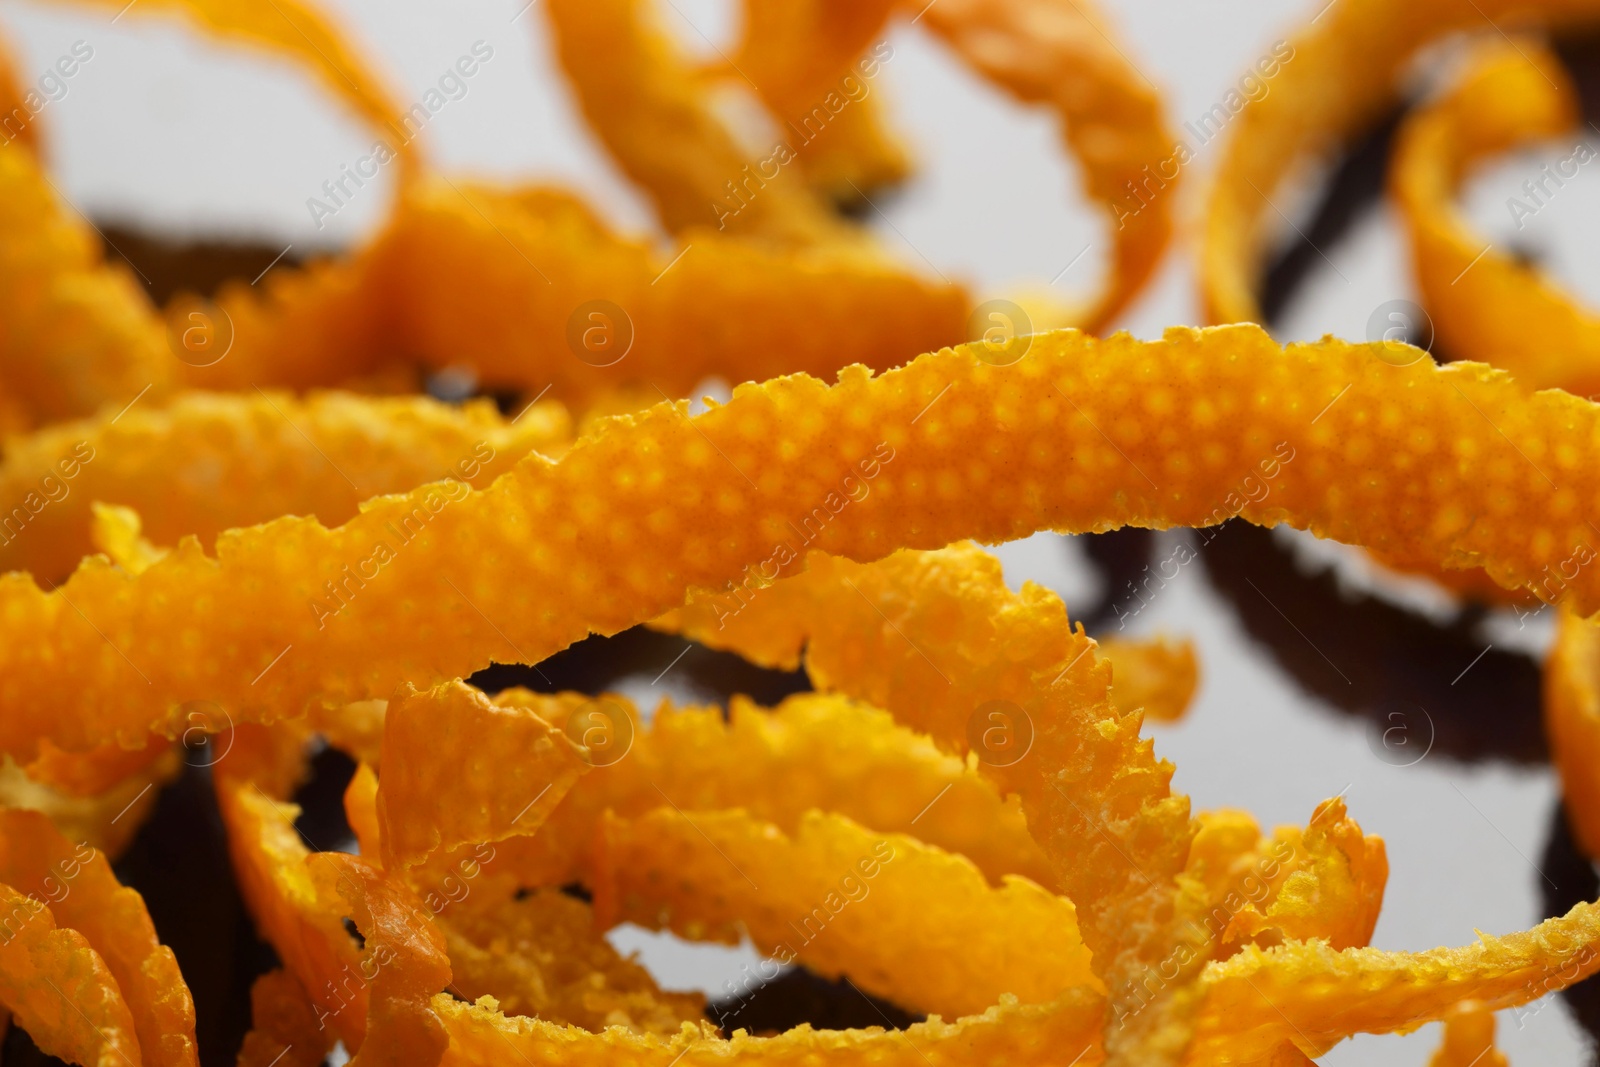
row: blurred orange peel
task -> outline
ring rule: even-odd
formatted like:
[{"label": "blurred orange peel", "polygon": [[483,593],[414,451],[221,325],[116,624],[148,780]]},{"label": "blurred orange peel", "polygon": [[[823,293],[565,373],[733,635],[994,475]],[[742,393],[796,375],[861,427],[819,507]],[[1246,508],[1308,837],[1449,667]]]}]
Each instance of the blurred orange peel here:
[{"label": "blurred orange peel", "polygon": [[[1472,229],[1452,201],[1473,167],[1500,153],[1534,142],[1574,134],[1579,118],[1577,93],[1561,61],[1538,40],[1503,41],[1484,42],[1468,57],[1459,83],[1403,123],[1389,180],[1410,236],[1416,281],[1440,348],[1454,358],[1480,360],[1508,369],[1529,389],[1560,388],[1585,396],[1600,392],[1600,317],[1587,310],[1543,272],[1499,250]],[[1583,140],[1562,147],[1562,159],[1540,171],[1507,202],[1519,230],[1600,152]]]},{"label": "blurred orange peel", "polygon": [[[1276,345],[1259,327],[1173,328],[1157,342],[1057,331],[963,344],[966,295],[907,273],[826,207],[842,176],[897,175],[904,167],[875,112],[860,108],[807,163],[762,186],[725,236],[710,202],[748,159],[711,97],[728,69],[695,70],[633,1],[552,2],[557,47],[596,131],[684,245],[674,258],[613,233],[576,199],[537,189],[462,187],[407,160],[391,221],[355,254],[225,290],[198,313],[229,323],[237,345],[210,367],[174,365],[160,315],[65,209],[29,142],[0,151],[0,426],[8,431],[0,483],[23,507],[1,517],[0,724],[0,1004],[48,1053],[93,1066],[196,1063],[193,1000],[137,893],[118,884],[103,853],[127,840],[114,825],[177,766],[173,740],[211,737],[211,776],[241,894],[283,965],[258,981],[241,1064],[313,1064],[340,1040],[358,1065],[578,1063],[721,1065],[729,1059],[853,1063],[1302,1064],[1355,1032],[1405,1032],[1446,1019],[1440,1064],[1491,1054],[1491,1016],[1600,970],[1600,909],[1588,903],[1521,933],[1415,954],[1369,948],[1389,871],[1386,850],[1334,799],[1268,836],[1242,812],[1192,813],[1141,727],[1182,715],[1199,683],[1192,646],[1160,640],[1093,641],[1046,589],[1006,586],[998,561],[970,542],[1120,528],[1289,523],[1419,569],[1474,569],[1562,608],[1546,710],[1581,841],[1597,842],[1596,571],[1562,565],[1600,536],[1584,509],[1600,495],[1600,408],[1472,362],[1440,367],[1401,344]],[[1370,0],[1343,0],[1243,118],[1214,195],[1205,278],[1213,314],[1245,318],[1259,211],[1239,186],[1266,186],[1321,138],[1350,133],[1391,95],[1403,60],[1463,17],[1433,2],[1403,25]],[[1095,201],[1112,206],[1170,147],[1157,98],[1082,0],[943,0],[914,14],[1016,99],[1055,108]],[[697,996],[666,992],[601,936],[625,919],[699,939],[739,939],[928,1016],[903,1030],[720,1032]],[[578,640],[644,624],[808,676],[816,689],[776,707],[638,709],[620,695],[483,693],[459,680],[495,661],[536,664]],[[751,18],[737,53],[780,118],[859,64],[896,6],[811,0]],[[400,113],[330,26],[300,3],[147,2],[296,57],[377,127]],[[563,407],[532,404],[514,417],[409,398],[271,392],[342,384],[379,392],[448,366],[527,394],[554,384],[583,417],[577,438]],[[319,736],[361,762],[344,798],[360,858],[305,840],[291,802]],[[1068,318],[1100,328],[1144,285],[1170,233],[1169,194],[1120,220],[1106,290]],[[1397,179],[1445,191],[1471,156],[1448,96],[1417,121]],[[1571,117],[1502,55],[1459,92],[1482,93]],[[709,373],[746,383],[696,417],[676,397]],[[774,44],[794,34],[828,43],[798,63]],[[1270,464],[1270,491],[1245,499],[1236,486]],[[1596,5],[1547,3],[1556,21]]]}]

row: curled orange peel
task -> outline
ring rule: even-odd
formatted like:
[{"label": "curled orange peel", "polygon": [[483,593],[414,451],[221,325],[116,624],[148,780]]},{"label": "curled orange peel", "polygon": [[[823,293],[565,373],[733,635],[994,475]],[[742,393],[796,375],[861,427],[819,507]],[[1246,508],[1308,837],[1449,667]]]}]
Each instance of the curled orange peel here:
[{"label": "curled orange peel", "polygon": [[469,1002],[491,994],[505,1015],[529,1015],[595,1032],[614,1026],[671,1037],[686,1022],[702,1022],[705,1016],[705,997],[698,993],[664,993],[641,964],[620,954],[599,932],[590,905],[557,889],[543,889],[482,905],[471,896],[440,911],[437,922],[445,936],[454,974],[453,991]]},{"label": "curled orange peel", "polygon": [[672,233],[724,228],[784,244],[804,245],[822,242],[860,243],[865,237],[831,215],[809,189],[799,168],[777,168],[772,176],[757,175],[739,209],[727,205],[732,187],[748,181],[750,159],[714,108],[709,88],[657,21],[660,12],[653,0],[553,0],[546,8],[558,57],[589,125],[624,172],[652,198],[664,228]]},{"label": "curled orange peel", "polygon": [[979,1014],[1009,993],[1025,1003],[1048,1003],[1064,989],[1082,985],[1099,991],[1071,902],[1015,875],[992,887],[971,862],[902,834],[880,834],[838,814],[810,811],[792,836],[741,811],[691,811],[664,805],[633,819],[606,818],[594,891],[596,919],[604,928],[625,920],[692,938],[737,944],[746,935],[764,955],[783,963],[797,962],[831,980],[844,976],[859,988],[915,1012],[953,1017]]},{"label": "curled orange peel", "polygon": [[[24,768],[7,759],[0,763],[0,807],[42,813],[70,840],[85,842],[115,859],[123,853],[153,811],[159,796],[159,788],[173,779],[181,768],[179,757],[167,743],[133,756],[134,771],[110,781],[100,779],[116,756],[126,760],[129,754],[120,748],[103,746],[87,754],[56,753],[44,759],[48,770],[36,763]],[[60,786],[47,781],[55,775],[62,779]],[[92,782],[93,790],[78,788]]]},{"label": "curled orange peel", "polygon": [[1418,952],[1394,952],[1362,947],[1338,951],[1321,942],[1290,942],[1270,950],[1249,946],[1225,961],[1208,964],[1202,977],[1207,1008],[1198,1025],[1191,1056],[1226,1055],[1246,1063],[1286,1042],[1315,1057],[1352,1032],[1407,1033],[1428,1021],[1444,1017],[1463,1001],[1480,1001],[1489,1011],[1514,1006],[1581,980],[1600,968],[1600,910],[1593,904],[1580,904],[1563,916],[1546,920],[1529,930],[1498,937],[1485,935],[1471,945]]},{"label": "curled orange peel", "polygon": [[[1096,206],[1104,209],[1113,229],[1109,273],[1099,292],[1083,299],[1081,306],[1057,312],[1058,321],[1037,323],[1041,326],[1074,325],[1094,334],[1104,332],[1148,281],[1169,241],[1180,170],[1151,178],[1151,170],[1172,158],[1175,144],[1156,88],[1126,57],[1101,11],[1084,0],[945,0],[921,10],[919,19],[976,71],[1021,102],[1047,106],[1061,118],[1063,138],[1082,168],[1085,193]],[[1125,205],[1131,199],[1143,208],[1132,212]]]},{"label": "curled orange peel", "polygon": [[143,1062],[135,1021],[111,971],[83,934],[57,924],[48,906],[8,885],[0,884],[0,909],[8,935],[0,940],[0,1005],[46,1055],[87,1067],[141,1066]]},{"label": "curled orange peel", "polygon": [[699,234],[686,246],[661,251],[639,239],[620,235],[567,193],[427,178],[404,192],[390,220],[373,241],[346,260],[267,276],[259,286],[225,286],[215,301],[233,325],[234,349],[215,365],[185,371],[191,384],[211,389],[249,389],[252,383],[298,389],[358,380],[394,365],[470,368],[483,385],[549,395],[581,410],[623,387],[635,387],[649,404],[686,394],[709,375],[732,381],[758,380],[799,370],[830,376],[852,360],[884,368],[964,335],[969,301],[959,287],[915,275],[874,255],[832,245],[786,251],[716,232]]},{"label": "curled orange peel", "polygon": [[132,1017],[143,1063],[165,1067],[193,1067],[197,1062],[194,1005],[171,950],[159,944],[153,924],[140,894],[118,882],[105,855],[85,842],[71,843],[43,813],[5,809],[0,812],[0,881],[47,904],[58,928],[74,930],[100,955]]},{"label": "curled orange peel", "polygon": [[[1453,204],[1462,181],[1476,165],[1520,145],[1573,133],[1578,126],[1579,106],[1571,78],[1555,55],[1535,40],[1507,41],[1487,41],[1470,56],[1460,82],[1427,107],[1408,117],[1400,132],[1388,180],[1410,237],[1415,277],[1441,349],[1453,358],[1480,360],[1505,368],[1530,389],[1561,388],[1585,397],[1600,392],[1600,319],[1545,273],[1489,246]],[[1519,230],[1597,151],[1581,140],[1566,148],[1555,169],[1543,171],[1508,203]]]},{"label": "curled orange peel", "polygon": [[421,903],[399,879],[389,878],[370,863],[347,854],[319,852],[308,859],[308,867],[329,873],[365,942],[359,967],[369,995],[364,1038],[350,1063],[361,1065],[413,1064],[428,1067],[440,1062],[450,1041],[443,1022],[431,1008],[431,998],[443,987],[451,985],[452,974],[443,936]]},{"label": "curled orange peel", "polygon": [[[748,0],[740,6],[742,19],[739,39],[733,55],[713,68],[721,83],[738,88],[745,77],[777,123],[777,140],[793,152],[811,187],[830,203],[861,205],[877,187],[899,184],[912,168],[906,147],[886,126],[880,96],[873,84],[883,60],[892,57],[892,47],[881,38],[894,5],[890,0],[810,0],[770,5]],[[783,157],[775,150],[770,159],[762,170]]]},{"label": "curled orange peel", "polygon": [[530,704],[571,736],[602,727],[630,736],[623,757],[597,765],[574,785],[536,835],[511,839],[495,845],[500,862],[526,886],[556,886],[592,880],[601,819],[608,810],[623,818],[643,815],[667,802],[698,810],[739,807],[791,834],[809,809],[829,810],[881,832],[913,834],[922,842],[962,856],[976,864],[994,885],[1013,873],[1049,885],[1051,871],[1025,826],[1019,806],[961,762],[875,708],[824,694],[797,694],[768,710],[736,697],[727,709],[659,706],[645,725],[629,700],[611,693],[596,700],[569,694],[554,698],[511,690],[495,698],[497,704]]},{"label": "curled orange peel", "polygon": [[531,450],[558,456],[570,439],[570,421],[562,407],[544,401],[513,420],[500,416],[486,400],[458,408],[420,397],[369,398],[343,393],[319,393],[303,398],[254,390],[241,394],[184,393],[164,407],[140,406],[52,426],[8,441],[0,467],[0,499],[17,503],[0,516],[0,570],[28,570],[49,583],[65,578],[91,548],[91,506],[96,503],[125,506],[136,511],[143,536],[157,546],[172,546],[188,534],[209,545],[221,531],[290,514],[314,515],[332,526],[354,517],[362,500],[444,478],[482,487]]},{"label": "curled orange peel", "polygon": [[[1404,346],[1275,345],[1256,327],[1169,331],[1161,341],[1093,340],[1071,331],[1034,338],[1027,357],[1009,367],[990,366],[970,348],[936,352],[879,377],[849,368],[833,388],[803,375],[742,388],[731,402],[690,420],[681,406],[664,405],[586,436],[556,463],[531,455],[481,492],[448,482],[366,502],[360,515],[335,529],[294,517],[218,535],[216,559],[191,540],[136,577],[91,557],[53,594],[19,574],[0,578],[0,620],[27,639],[0,644],[0,749],[28,759],[41,738],[74,751],[113,739],[139,745],[150,731],[178,733],[183,701],[212,699],[241,722],[293,717],[311,701],[345,702],[390,694],[403,681],[429,686],[513,655],[533,663],[590,632],[611,633],[680,605],[689,589],[717,589],[783,554],[811,548],[871,560],[897,547],[934,547],[967,536],[1000,541],[1042,528],[1071,532],[1135,525],[1213,524],[1235,515],[1263,524],[1283,522],[1436,566],[1482,566],[1505,587],[1532,585],[1577,542],[1597,536],[1580,511],[1596,476],[1583,459],[1600,423],[1593,405],[1557,391],[1526,396],[1506,375],[1475,364],[1395,366],[1383,358]],[[1563,588],[1561,601],[1581,613],[1600,607],[1600,574],[1588,567]],[[1259,503],[1239,495],[1237,479],[1279,455],[1277,486]],[[951,431],[980,422],[1000,429],[975,451]],[[505,584],[497,567],[517,558],[528,583]],[[1351,461],[1377,465],[1354,484],[1339,474]],[[169,633],[163,619],[181,603],[184,623]],[[1539,514],[1532,530],[1496,519]],[[1409,473],[1425,462],[1432,473],[1424,482]]]},{"label": "curled orange peel", "polygon": [[1400,97],[1411,59],[1428,44],[1456,32],[1490,32],[1506,24],[1572,25],[1600,16],[1600,5],[1591,0],[1475,0],[1475,4],[1459,5],[1450,0],[1427,0],[1398,7],[1380,0],[1341,1],[1289,37],[1293,55],[1270,80],[1267,93],[1231,115],[1202,220],[1200,273],[1202,302],[1208,322],[1260,321],[1262,316],[1255,292],[1271,226],[1280,218],[1273,205],[1283,184],[1374,122]]},{"label": "curled orange peel", "polygon": [[119,409],[149,390],[162,396],[170,386],[175,362],[163,344],[160,323],[132,272],[122,265],[106,263],[96,234],[64,200],[33,151],[20,149],[0,151],[0,229],[7,237],[0,245],[0,392],[0,431],[14,432],[59,419],[86,416],[109,404]]},{"label": "curled orange peel", "polygon": [[[534,834],[588,767],[589,751],[529,708],[493,703],[481,692],[457,681],[423,692],[403,693],[388,706],[383,734],[382,775],[375,799],[384,867],[398,871],[421,862],[432,852],[471,843],[492,843],[517,834]],[[502,758],[507,751],[518,754],[514,761]]]}]

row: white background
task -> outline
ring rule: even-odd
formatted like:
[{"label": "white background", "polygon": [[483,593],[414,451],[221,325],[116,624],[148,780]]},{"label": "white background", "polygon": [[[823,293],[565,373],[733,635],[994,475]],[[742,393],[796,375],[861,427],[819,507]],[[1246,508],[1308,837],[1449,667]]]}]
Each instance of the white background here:
[{"label": "white background", "polygon": [[[90,215],[205,236],[233,234],[307,250],[356,242],[380,222],[388,206],[387,176],[319,230],[304,201],[372,142],[364,127],[295,67],[276,58],[203,40],[174,20],[133,10],[112,24],[111,11],[10,1],[0,6],[0,27],[12,39],[24,79],[36,78],[77,39],[91,43],[95,53],[40,116],[60,188]],[[1190,635],[1199,643],[1205,680],[1198,702],[1181,726],[1154,728],[1159,754],[1177,762],[1174,787],[1191,795],[1195,808],[1244,807],[1265,824],[1305,823],[1316,803],[1343,790],[1353,816],[1388,841],[1392,875],[1375,945],[1411,950],[1472,941],[1475,928],[1500,934],[1541,919],[1535,869],[1555,793],[1549,773],[1464,767],[1436,757],[1402,770],[1375,759],[1358,724],[1308,698],[1244,636],[1233,616],[1191,566],[1133,627]],[[940,44],[904,25],[891,34],[895,55],[874,83],[916,152],[919,176],[870,221],[913,267],[925,259],[987,296],[1054,277],[1087,246],[1090,251],[1056,284],[1060,291],[1087,288],[1102,263],[1106,237],[1101,217],[1084,203],[1050,115],[1018,109],[958,66]],[[576,115],[551,54],[539,3],[518,15],[523,0],[329,0],[330,7],[409,104],[478,40],[489,42],[495,55],[426,129],[431,161],[452,174],[574,185],[626,229],[650,226],[644,203],[612,169]],[[1163,92],[1173,126],[1206,112],[1249,65],[1324,3],[1120,0],[1108,4],[1127,55]],[[1387,209],[1379,209],[1337,245],[1288,310],[1281,335],[1365,337],[1368,316],[1380,302],[1411,293],[1402,240]],[[1581,293],[1600,298],[1600,277],[1587,250],[1600,227],[1600,183],[1587,170],[1515,237]],[[1187,171],[1183,233],[1157,280],[1121,325],[1144,337],[1198,318],[1192,267],[1195,206],[1218,147],[1213,142]],[[1584,1044],[1564,1006],[1552,1002],[1521,1025],[1502,1014],[1499,1035],[1514,1064],[1577,1064]],[[1001,549],[1010,581],[1034,578],[1081,602],[1093,575],[1059,538],[1037,538]],[[668,984],[716,989],[748,956],[629,937]],[[1503,199],[1544,160],[1567,155],[1572,141],[1504,162],[1475,182],[1467,197],[1474,219],[1496,240],[1513,235]],[[671,0],[661,11],[686,48],[707,54],[732,35],[732,11],[723,0]],[[1438,1039],[1435,1025],[1414,1038],[1359,1038],[1324,1057],[1326,1064],[1422,1064]]]}]

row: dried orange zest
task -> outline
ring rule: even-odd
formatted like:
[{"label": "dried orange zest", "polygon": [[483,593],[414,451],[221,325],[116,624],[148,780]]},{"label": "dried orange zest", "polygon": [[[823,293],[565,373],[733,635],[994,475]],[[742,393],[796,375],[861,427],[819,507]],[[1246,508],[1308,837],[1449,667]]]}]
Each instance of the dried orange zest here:
[{"label": "dried orange zest", "polygon": [[[872,560],[899,546],[929,548],[967,536],[1000,541],[1042,528],[1070,532],[1126,526],[1208,525],[1236,515],[1261,524],[1284,522],[1435,566],[1483,567],[1504,587],[1530,586],[1595,535],[1578,509],[1599,490],[1600,467],[1585,460],[1600,423],[1595,406],[1557,391],[1528,396],[1504,374],[1476,364],[1393,366],[1395,347],[1330,341],[1279,348],[1254,326],[1170,331],[1161,341],[1093,340],[1071,331],[1036,338],[1021,362],[995,368],[968,348],[931,354],[877,378],[853,368],[833,388],[800,375],[742,389],[731,402],[694,419],[668,404],[589,434],[555,464],[531,455],[482,492],[447,482],[368,502],[359,516],[331,531],[312,519],[288,517],[219,535],[215,560],[190,542],[136,577],[91,558],[54,594],[18,574],[0,578],[5,637],[0,647],[0,749],[28,758],[43,737],[68,750],[180,731],[183,701],[213,699],[242,723],[291,716],[313,699],[334,703],[388,695],[405,680],[423,686],[466,675],[512,653],[532,663],[591,632],[614,632],[680,605],[689,590],[748,580],[808,548]],[[1600,570],[1584,568],[1561,591],[1577,612],[1600,609]],[[982,420],[1006,428],[976,452],[950,430]],[[1265,468],[1276,474],[1266,497],[1246,498],[1239,481]],[[514,558],[527,579],[506,583],[498,567]],[[1338,473],[1355,459],[1370,465],[1354,483]],[[707,512],[723,517],[715,539],[702,535]],[[1528,513],[1543,516],[1533,531],[1509,520]],[[1409,472],[1425,461],[1434,473],[1424,482]]]},{"label": "dried orange zest", "polygon": [[1209,322],[1262,321],[1255,291],[1261,259],[1280,217],[1273,205],[1281,183],[1375,122],[1400,96],[1410,60],[1427,44],[1459,31],[1490,33],[1489,26],[1508,21],[1571,25],[1593,19],[1600,11],[1596,0],[1479,0],[1464,6],[1449,0],[1423,0],[1398,7],[1383,0],[1340,1],[1263,58],[1253,73],[1270,71],[1264,95],[1235,107],[1219,105],[1228,117],[1202,127],[1209,138],[1224,136],[1224,148],[1202,220],[1201,279],[1203,303]]},{"label": "dried orange zest", "polygon": [[[381,777],[375,803],[385,868],[398,871],[421,862],[433,851],[470,843],[492,843],[513,835],[534,833],[588,767],[589,751],[529,708],[494,704],[480,691],[456,681],[425,692],[407,692],[391,703],[385,720]],[[499,758],[515,752],[516,759]]]},{"label": "dried orange zest", "polygon": [[189,534],[209,545],[221,531],[290,514],[314,515],[329,525],[348,521],[365,499],[444,479],[482,487],[531,451],[558,456],[570,439],[570,422],[561,406],[543,402],[512,421],[500,416],[486,400],[458,408],[419,397],[369,398],[341,393],[319,393],[304,399],[253,389],[242,395],[185,393],[166,406],[143,403],[123,412],[110,408],[98,417],[61,424],[8,441],[0,471],[0,499],[16,504],[0,516],[0,570],[30,570],[43,581],[58,582],[90,551],[91,505],[95,502],[132,508],[139,514],[143,535],[156,545],[170,547]]},{"label": "dried orange zest", "polygon": [[1477,1002],[1466,1002],[1453,1011],[1446,1019],[1443,1041],[1428,1062],[1428,1067],[1510,1067],[1507,1057],[1496,1048],[1494,1040],[1495,1024],[1493,1013]]},{"label": "dried orange zest", "polygon": [[[862,241],[866,238],[832,217],[807,186],[799,169],[783,166],[793,157],[767,162],[773,173],[751,173],[753,163],[715,111],[708,86],[654,18],[658,13],[655,0],[553,0],[546,7],[558,55],[586,119],[622,169],[651,196],[666,230],[727,229],[800,245],[824,241]],[[673,137],[663,139],[662,130],[673,130]]]},{"label": "dried orange zest", "polygon": [[252,1028],[245,1036],[238,1060],[238,1067],[269,1067],[276,1062],[289,1067],[319,1067],[335,1040],[332,1031],[319,1028],[315,1010],[308,996],[295,978],[285,970],[277,969],[260,976],[251,987]]},{"label": "dried orange zest", "polygon": [[1062,120],[1064,138],[1082,168],[1085,191],[1113,226],[1110,274],[1100,291],[1046,326],[1074,325],[1096,334],[1106,329],[1151,276],[1170,238],[1179,178],[1189,156],[1168,128],[1157,91],[1127,58],[1099,10],[1086,0],[942,0],[920,12],[919,21],[944,38],[962,59],[1019,101],[1050,107]]},{"label": "dried orange zest", "polygon": [[451,972],[443,937],[415,895],[395,876],[388,876],[370,863],[342,853],[316,853],[308,863],[314,870],[331,871],[340,895],[350,907],[352,919],[365,938],[365,948],[358,969],[369,991],[365,1036],[351,1064],[396,1065],[431,1067],[439,1062],[449,1042],[443,1023],[429,1005],[434,993],[451,984]]},{"label": "dried orange zest", "polygon": [[970,862],[901,834],[880,834],[838,815],[812,811],[802,818],[793,837],[740,811],[695,812],[664,806],[634,820],[606,819],[595,893],[596,915],[603,927],[625,920],[695,938],[736,943],[746,933],[761,952],[782,964],[798,961],[828,978],[846,977],[863,990],[920,1013],[958,1017],[979,1014],[1009,993],[1025,1003],[1046,1003],[1076,985],[1098,990],[1071,902],[1015,875],[993,888]]},{"label": "dried orange zest", "polygon": [[[1495,249],[1476,233],[1453,203],[1460,184],[1475,165],[1526,143],[1572,133],[1578,125],[1579,105],[1570,77],[1557,57],[1537,41],[1495,39],[1479,46],[1458,86],[1405,121],[1391,166],[1390,185],[1409,231],[1416,279],[1438,343],[1452,358],[1481,360],[1505,368],[1530,389],[1560,387],[1582,396],[1600,392],[1600,319],[1543,272]],[[1579,140],[1550,173],[1558,184],[1596,156],[1594,148]],[[1518,228],[1547,201],[1524,193],[1507,201]],[[1541,176],[1547,194],[1560,186]]]},{"label": "dried orange zest", "polygon": [[1051,886],[1053,874],[1027,829],[1015,798],[1003,799],[994,785],[920,735],[894,722],[885,712],[834,696],[799,693],[769,710],[735,697],[724,719],[721,709],[657,707],[647,728],[628,700],[610,693],[596,699],[567,695],[555,709],[546,698],[511,690],[495,698],[498,703],[529,703],[562,724],[569,737],[606,732],[617,746],[571,789],[536,836],[510,839],[495,846],[498,859],[526,885],[557,886],[593,878],[594,849],[604,811],[633,818],[669,802],[690,809],[742,808],[785,833],[796,832],[805,813],[814,808],[834,812],[880,832],[913,834],[922,842],[971,859],[994,885],[1014,873]]},{"label": "dried orange zest", "polygon": [[1356,948],[1339,951],[1322,942],[1293,942],[1268,950],[1248,946],[1224,962],[1209,964],[1201,981],[1207,995],[1192,1054],[1234,1056],[1233,1062],[1249,1062],[1288,1041],[1315,1057],[1352,1033],[1408,1032],[1424,1022],[1446,1017],[1457,1004],[1475,999],[1491,1011],[1520,1005],[1579,981],[1600,969],[1600,906],[1582,903],[1563,916],[1544,921],[1530,930],[1499,937],[1484,935],[1473,945],[1412,953]]},{"label": "dried orange zest", "polygon": [[543,889],[483,907],[469,897],[460,907],[448,906],[439,912],[438,924],[445,935],[454,974],[454,991],[468,1000],[491,994],[505,1013],[532,1016],[597,1032],[613,1026],[670,1037],[686,1022],[704,1021],[705,997],[699,994],[662,992],[642,965],[621,955],[598,931],[590,905],[556,889]]}]

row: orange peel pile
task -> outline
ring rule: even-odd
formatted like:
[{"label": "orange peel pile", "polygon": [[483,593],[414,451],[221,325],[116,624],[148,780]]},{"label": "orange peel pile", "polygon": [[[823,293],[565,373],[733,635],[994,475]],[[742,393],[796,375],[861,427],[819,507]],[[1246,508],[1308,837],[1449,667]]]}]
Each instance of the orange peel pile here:
[{"label": "orange peel pile", "polygon": [[[1171,638],[1094,641],[1048,589],[1010,586],[984,544],[1049,532],[1279,523],[1366,548],[1406,570],[1475,575],[1561,607],[1546,703],[1552,746],[1581,844],[1600,855],[1600,571],[1569,562],[1600,533],[1600,407],[1569,392],[1585,370],[1549,358],[1579,343],[1555,332],[1502,351],[1467,296],[1431,290],[1471,237],[1442,204],[1468,164],[1572,117],[1568,92],[1528,77],[1549,59],[1494,49],[1407,127],[1394,181],[1413,228],[1422,283],[1477,361],[1441,366],[1394,342],[1280,345],[1251,323],[1095,339],[1151,278],[1173,228],[1168,194],[1129,214],[1117,205],[1172,143],[1159,97],[1082,0],[750,4],[734,57],[699,66],[673,44],[644,0],[554,0],[543,9],[580,108],[619,167],[647,193],[670,245],[620,234],[563,191],[455,181],[427,165],[381,77],[310,4],[147,0],[137,14],[173,12],[226,39],[288,54],[371,125],[400,164],[388,221],[352,252],[156,309],[53,189],[31,121],[0,159],[0,502],[0,668],[0,1008],[46,1052],[83,1065],[198,1063],[193,999],[140,897],[109,868],[200,737],[240,896],[281,964],[256,980],[241,1065],[316,1064],[339,1042],[358,1064],[959,1064],[1296,1064],[1351,1036],[1447,1023],[1435,1064],[1498,1063],[1491,1017],[1600,970],[1600,904],[1462,947],[1400,953],[1370,947],[1389,872],[1387,851],[1336,798],[1268,833],[1243,811],[1192,812],[1142,725],[1181,718],[1199,686],[1194,646]],[[970,343],[966,291],[907,268],[835,210],[905,176],[911,161],[866,85],[893,55],[883,36],[904,15],[1014,98],[1053,110],[1093,200],[1116,224],[1107,282],[1079,306],[993,331]],[[1297,40],[1273,90],[1240,118],[1205,219],[1207,308],[1219,320],[1249,319],[1263,202],[1298,156],[1353,132],[1392,96],[1406,58],[1466,17],[1435,2],[1402,16],[1369,0],[1344,0]],[[641,625],[807,678],[815,691],[760,705],[638,707],[619,693],[484,692],[462,680],[495,663],[538,664],[584,638]],[[749,985],[713,1021],[703,996],[668,990],[604,936],[620,922],[756,949],[924,1017],[907,1026],[755,1033],[739,1023]],[[342,802],[359,856],[307,840],[294,798],[322,744],[357,762]],[[728,91],[747,95],[805,142],[756,156],[717,104]],[[441,369],[517,397],[514,414],[409,395]],[[1486,262],[1481,283],[1529,304],[1555,296],[1509,262]],[[710,375],[741,383],[698,415],[680,397]],[[1556,24],[1596,5],[1536,4]],[[0,105],[24,96],[0,59]]]}]

